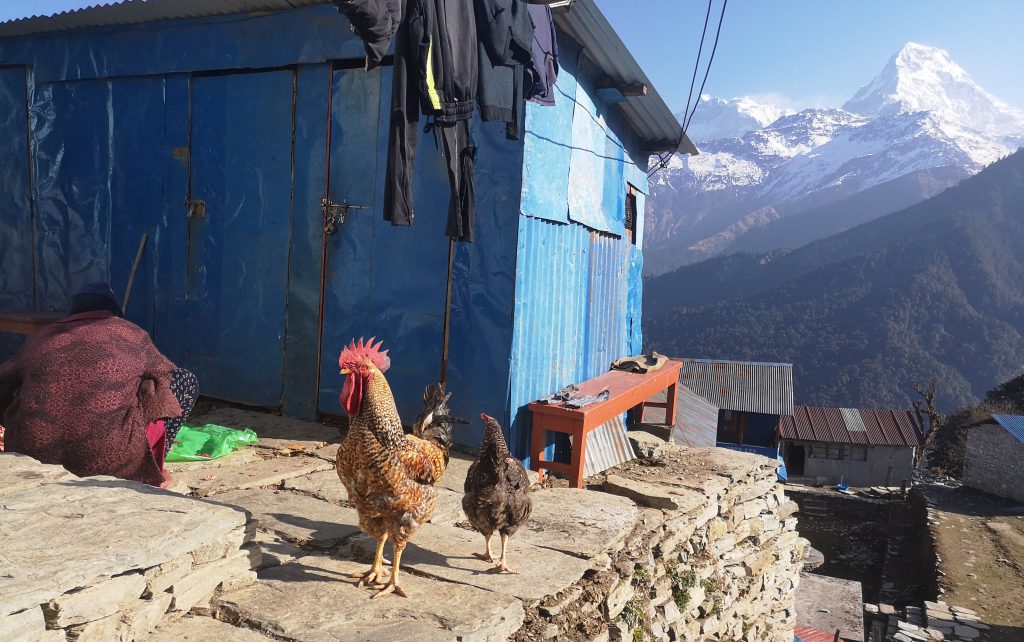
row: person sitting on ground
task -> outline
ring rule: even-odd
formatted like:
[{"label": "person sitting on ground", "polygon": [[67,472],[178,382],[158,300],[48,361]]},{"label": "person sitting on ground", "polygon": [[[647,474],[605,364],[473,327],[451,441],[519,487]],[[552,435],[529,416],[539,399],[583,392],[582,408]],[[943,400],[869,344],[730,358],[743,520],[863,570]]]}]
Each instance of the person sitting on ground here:
[{"label": "person sitting on ground", "polygon": [[89,283],[73,297],[70,314],[29,336],[17,356],[0,365],[0,424],[6,427],[5,451],[26,454],[44,463],[59,464],[78,476],[109,475],[162,487],[171,480],[163,471],[164,458],[176,434],[195,403],[198,392],[196,377],[190,371],[181,369],[161,354],[145,331],[124,319],[114,294],[107,283]]}]

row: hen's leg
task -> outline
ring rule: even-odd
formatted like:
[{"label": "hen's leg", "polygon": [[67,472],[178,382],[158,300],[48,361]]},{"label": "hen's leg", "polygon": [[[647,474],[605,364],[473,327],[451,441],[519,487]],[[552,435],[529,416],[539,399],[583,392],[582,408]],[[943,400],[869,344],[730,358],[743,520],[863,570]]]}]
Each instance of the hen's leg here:
[{"label": "hen's leg", "polygon": [[491,554],[490,541],[493,533],[484,534],[485,540],[485,553],[474,553],[474,556],[485,561],[490,562],[494,562],[493,558]]},{"label": "hen's leg", "polygon": [[359,582],[357,583],[357,587],[361,587],[365,584],[372,584],[378,580],[383,580],[383,572],[382,568],[384,547],[388,537],[386,532],[378,541],[374,560],[370,569],[365,573],[357,573],[349,576],[353,578],[359,578]]},{"label": "hen's leg", "polygon": [[518,572],[513,570],[506,565],[506,552],[509,536],[505,534],[501,534],[501,552],[498,564],[493,571],[500,573],[506,573],[517,574]]},{"label": "hen's leg", "polygon": [[394,593],[403,597],[407,597],[406,592],[397,584],[399,572],[401,556],[406,544],[405,542],[399,542],[393,539],[393,566],[390,579],[387,585],[377,593],[370,598],[375,599],[387,594]]}]

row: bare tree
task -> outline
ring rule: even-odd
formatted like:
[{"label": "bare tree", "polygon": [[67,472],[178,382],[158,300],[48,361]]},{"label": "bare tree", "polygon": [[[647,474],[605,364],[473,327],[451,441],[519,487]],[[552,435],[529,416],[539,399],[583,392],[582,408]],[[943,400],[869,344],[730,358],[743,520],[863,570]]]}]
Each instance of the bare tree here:
[{"label": "bare tree", "polygon": [[945,421],[945,416],[938,412],[935,403],[936,389],[941,380],[933,376],[926,387],[919,383],[913,383],[913,389],[922,398],[913,402],[913,406],[919,426],[925,427],[924,419],[926,414],[928,422],[922,446],[915,452],[914,465],[915,469],[919,466],[925,452],[930,446],[934,439],[936,434]]}]

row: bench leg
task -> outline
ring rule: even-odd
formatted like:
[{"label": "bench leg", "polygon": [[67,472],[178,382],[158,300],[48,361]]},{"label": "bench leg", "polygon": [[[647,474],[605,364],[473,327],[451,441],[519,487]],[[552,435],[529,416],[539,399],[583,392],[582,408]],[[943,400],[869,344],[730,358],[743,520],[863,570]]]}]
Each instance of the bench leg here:
[{"label": "bench leg", "polygon": [[531,469],[538,472],[538,481],[543,483],[544,475],[544,471],[542,464],[544,460],[545,440],[545,431],[541,421],[534,416],[531,435]]},{"label": "bench leg", "polygon": [[584,464],[586,448],[587,432],[584,430],[574,436],[573,440],[570,466],[572,470],[570,482],[574,488],[582,488],[584,475]]},{"label": "bench leg", "polygon": [[665,417],[666,423],[670,426],[674,426],[676,421],[677,389],[678,383],[674,383],[667,388],[666,408]]}]

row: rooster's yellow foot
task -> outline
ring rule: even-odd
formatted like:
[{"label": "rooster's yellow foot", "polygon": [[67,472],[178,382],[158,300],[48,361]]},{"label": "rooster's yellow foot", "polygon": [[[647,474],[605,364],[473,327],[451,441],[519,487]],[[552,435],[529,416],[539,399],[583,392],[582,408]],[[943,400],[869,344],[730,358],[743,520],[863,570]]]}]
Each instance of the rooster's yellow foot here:
[{"label": "rooster's yellow foot", "polygon": [[383,588],[371,597],[371,599],[376,599],[388,594],[393,593],[402,597],[407,597],[407,595],[403,589],[396,584],[390,584],[390,583]]}]

